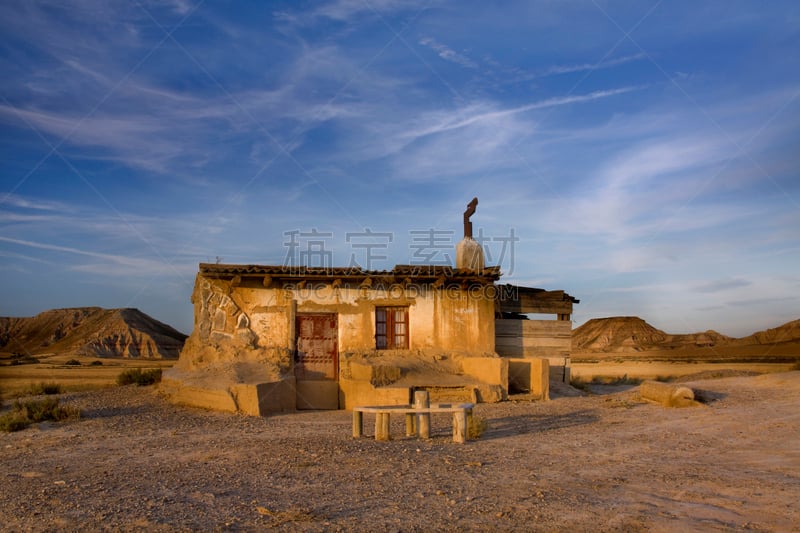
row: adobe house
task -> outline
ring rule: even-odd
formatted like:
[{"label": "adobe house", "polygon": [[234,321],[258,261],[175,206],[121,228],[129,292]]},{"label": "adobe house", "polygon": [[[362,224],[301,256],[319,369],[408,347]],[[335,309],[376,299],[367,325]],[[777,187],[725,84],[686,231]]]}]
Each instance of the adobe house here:
[{"label": "adobe house", "polygon": [[[415,390],[428,390],[435,401],[458,400],[493,402],[506,399],[510,388],[530,391],[543,399],[548,399],[549,357],[568,355],[572,305],[578,301],[566,294],[497,284],[501,272],[498,266],[484,266],[482,247],[473,239],[470,218],[478,202],[475,198],[464,214],[465,237],[456,247],[456,267],[425,265],[398,265],[386,271],[340,268],[218,264],[201,263],[193,291],[194,327],[175,366],[163,374],[161,389],[173,402],[254,415],[299,409],[349,409],[355,406],[409,404]],[[552,313],[557,320],[524,320],[524,313]]]}]

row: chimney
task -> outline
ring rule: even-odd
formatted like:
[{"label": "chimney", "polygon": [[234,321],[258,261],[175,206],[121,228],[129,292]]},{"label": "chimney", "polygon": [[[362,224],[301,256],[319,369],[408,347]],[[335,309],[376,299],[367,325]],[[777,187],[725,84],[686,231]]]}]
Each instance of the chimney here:
[{"label": "chimney", "polygon": [[475,213],[478,202],[478,198],[473,198],[471,202],[468,204],[463,216],[464,226],[464,238],[456,245],[456,269],[477,272],[482,272],[484,267],[484,260],[482,246],[472,238],[472,223],[469,218]]}]

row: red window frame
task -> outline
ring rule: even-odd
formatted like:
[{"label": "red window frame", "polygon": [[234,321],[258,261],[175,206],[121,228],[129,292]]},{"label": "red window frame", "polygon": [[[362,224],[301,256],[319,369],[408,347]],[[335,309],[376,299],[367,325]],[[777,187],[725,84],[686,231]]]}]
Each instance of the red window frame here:
[{"label": "red window frame", "polygon": [[408,325],[408,307],[402,306],[384,306],[375,308],[375,316],[376,332],[375,336],[376,344],[376,349],[408,349],[408,334],[409,330]]}]

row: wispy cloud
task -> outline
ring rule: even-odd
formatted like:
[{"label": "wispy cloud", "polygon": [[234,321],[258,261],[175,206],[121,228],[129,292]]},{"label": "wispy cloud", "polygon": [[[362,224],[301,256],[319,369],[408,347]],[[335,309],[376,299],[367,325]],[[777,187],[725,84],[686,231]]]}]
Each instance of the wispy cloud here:
[{"label": "wispy cloud", "polygon": [[786,296],[782,297],[767,297],[743,299],[726,302],[726,305],[738,307],[749,307],[761,305],[773,305],[786,302],[796,302],[800,301],[800,298],[792,296]]},{"label": "wispy cloud", "polygon": [[[118,255],[117,250],[123,250],[132,257],[147,257],[155,264],[159,263],[168,269],[173,262],[183,263],[208,254],[208,247],[222,237],[215,236],[215,229],[220,228],[226,230],[240,223],[238,215],[225,219],[208,214],[174,213],[167,215],[146,215],[142,213],[120,213],[94,207],[60,202],[53,205],[59,209],[33,210],[8,204],[4,210],[0,210],[0,231],[5,234],[3,240],[8,243],[26,244],[35,249],[58,251],[54,246],[64,247],[61,251],[80,250],[94,253],[98,259],[105,255],[110,258]],[[71,247],[65,243],[74,242],[76,234],[92,243],[91,247]],[[49,201],[32,198],[26,198],[21,205],[38,204],[50,207]],[[82,255],[75,251],[72,255]]]},{"label": "wispy cloud", "polygon": [[408,137],[417,138],[466,127],[475,123],[485,121],[490,121],[535,110],[588,102],[627,93],[638,89],[638,87],[624,87],[620,88],[597,91],[587,94],[555,97],[525,105],[508,109],[488,110],[482,105],[472,105],[453,113],[444,113],[438,112],[424,120],[424,122],[432,122],[429,126],[407,132]]},{"label": "wispy cloud", "polygon": [[613,59],[606,60],[598,63],[588,63],[568,65],[558,65],[550,67],[543,72],[540,76],[547,76],[586,71],[610,68],[631,62],[645,59],[646,55],[642,52],[637,54],[631,55]]},{"label": "wispy cloud", "polygon": [[474,102],[448,111],[422,109],[410,116],[370,114],[360,118],[361,127],[352,131],[350,157],[356,154],[362,161],[390,157],[395,168],[410,170],[401,174],[405,177],[415,176],[414,181],[431,179],[435,176],[463,171],[477,172],[489,166],[502,165],[501,157],[505,159],[512,157],[517,166],[520,160],[510,152],[520,138],[535,130],[535,116],[525,116],[533,111],[595,101],[635,91],[638,87],[623,87],[580,95],[550,98],[511,108],[498,108],[497,103],[489,101]]},{"label": "wispy cloud", "polygon": [[45,211],[56,211],[60,212],[69,210],[71,208],[66,204],[61,202],[24,196],[12,193],[0,193],[0,207],[4,206],[30,210]]},{"label": "wispy cloud", "polygon": [[16,263],[22,261],[38,263],[52,266],[55,264],[51,261],[43,259],[40,257],[27,254],[23,254],[5,251],[0,251],[0,257],[3,257],[11,259]]},{"label": "wispy cloud", "polygon": [[436,41],[433,37],[426,37],[419,40],[419,44],[427,47],[434,51],[442,59],[459,65],[466,68],[474,69],[478,69],[478,64],[467,56],[457,52],[445,45]]},{"label": "wispy cloud", "polygon": [[[181,150],[177,142],[162,144],[153,143],[152,139],[162,132],[158,120],[151,117],[139,116],[92,117],[87,119],[66,114],[13,108],[6,105],[0,105],[0,118],[7,123],[19,123],[14,119],[20,119],[23,123],[49,135],[55,135],[60,139],[69,137],[71,143],[86,146],[102,147],[112,149],[131,164],[151,169],[165,170],[163,164],[159,163],[164,157]],[[84,120],[80,128],[74,129],[80,120]],[[147,148],[146,153],[141,150]]]},{"label": "wispy cloud", "polygon": [[577,200],[573,197],[572,206],[576,213],[580,213],[578,227],[592,234],[604,234],[615,239],[627,239],[645,235],[655,235],[666,230],[673,231],[718,225],[741,215],[738,206],[705,206],[702,217],[683,216],[683,210],[704,194],[706,187],[726,164],[730,156],[731,148],[725,139],[711,135],[701,136],[687,132],[675,132],[674,136],[644,140],[620,151],[600,166],[586,182]]},{"label": "wispy cloud", "polygon": [[295,11],[283,11],[275,13],[276,17],[289,22],[309,24],[319,19],[327,19],[339,22],[351,22],[356,17],[365,13],[371,15],[377,13],[384,16],[397,11],[416,9],[431,3],[431,0],[371,0],[367,2],[360,0],[336,0],[329,2],[323,2],[305,13],[299,14]]},{"label": "wispy cloud", "polygon": [[[123,255],[101,253],[77,248],[6,237],[0,235],[0,241],[30,248],[65,253],[87,257],[106,262],[122,268],[124,273],[128,275],[146,275],[151,274],[155,271],[160,272],[164,270],[163,262]],[[105,273],[111,275],[117,275],[121,272],[119,268],[112,269],[96,268],[95,273]],[[87,268],[85,266],[75,268]]]},{"label": "wispy cloud", "polygon": [[[190,280],[196,271],[197,259],[183,255],[168,264],[159,258],[140,256],[130,249],[118,254],[99,252],[91,250],[37,241],[0,236],[0,242],[13,246],[18,246],[40,252],[27,254],[8,252],[3,255],[19,261],[32,262],[47,265],[51,268],[57,264],[62,277],[67,271],[87,273],[103,277],[107,280],[122,276],[127,280],[137,280],[141,283],[179,274],[183,281]],[[63,255],[55,256],[51,254],[65,254],[75,259],[67,259]]]},{"label": "wispy cloud", "polygon": [[720,280],[706,283],[696,287],[695,290],[702,293],[714,293],[745,287],[752,285],[751,281],[739,278],[737,279],[732,279]]}]

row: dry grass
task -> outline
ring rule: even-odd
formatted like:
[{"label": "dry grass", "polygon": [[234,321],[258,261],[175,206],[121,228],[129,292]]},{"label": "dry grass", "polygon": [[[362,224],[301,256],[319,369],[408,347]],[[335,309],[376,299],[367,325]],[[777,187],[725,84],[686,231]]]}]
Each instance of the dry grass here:
[{"label": "dry grass", "polygon": [[468,417],[467,434],[468,439],[478,439],[488,428],[488,422],[483,417],[473,414]]},{"label": "dry grass", "polygon": [[123,372],[117,377],[117,385],[123,385],[135,384],[139,386],[145,386],[157,383],[161,381],[162,370],[160,368],[144,370],[138,368],[130,369]]},{"label": "dry grass", "polygon": [[36,384],[32,384],[27,391],[27,395],[33,396],[46,395],[53,395],[62,393],[63,389],[59,383],[53,382],[40,382]]},{"label": "dry grass", "polygon": [[[115,386],[119,374],[124,370],[132,368],[168,368],[175,364],[175,360],[159,360],[108,358],[101,361],[94,357],[55,354],[47,356],[38,355],[39,364],[0,364],[0,394],[7,400],[30,395],[30,389],[44,382],[58,383],[61,388],[61,393],[92,390]],[[81,365],[69,365],[65,364],[72,359],[79,361]]]},{"label": "dry grass", "polygon": [[67,419],[76,419],[80,417],[80,411],[73,407],[61,406],[58,399],[50,398],[43,400],[22,402],[18,400],[14,403],[12,411],[0,417],[0,431],[10,432],[22,430],[30,426],[31,424],[46,421],[59,421]]}]

